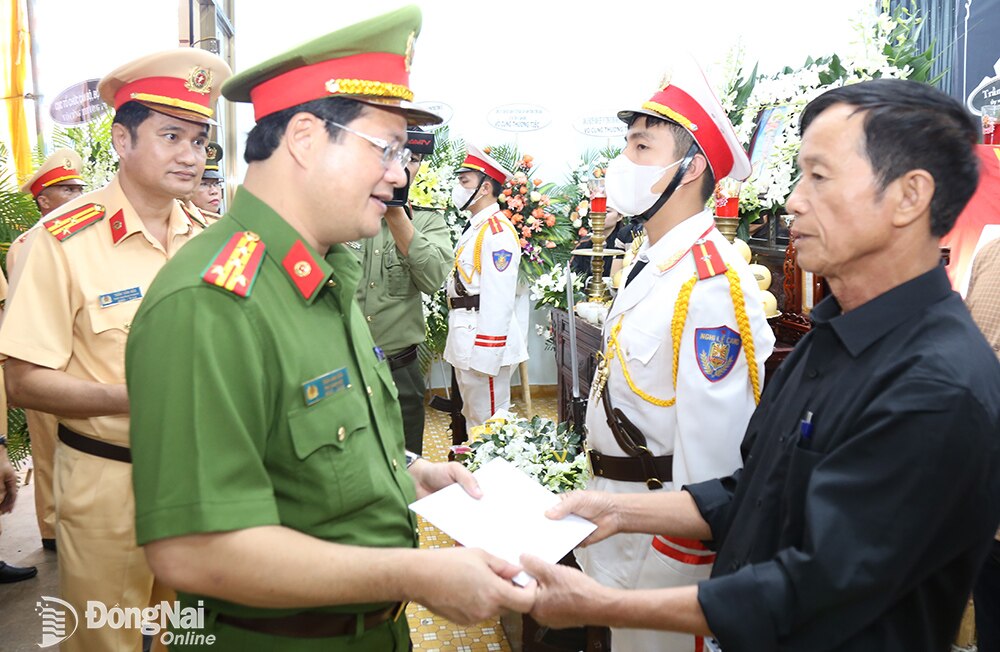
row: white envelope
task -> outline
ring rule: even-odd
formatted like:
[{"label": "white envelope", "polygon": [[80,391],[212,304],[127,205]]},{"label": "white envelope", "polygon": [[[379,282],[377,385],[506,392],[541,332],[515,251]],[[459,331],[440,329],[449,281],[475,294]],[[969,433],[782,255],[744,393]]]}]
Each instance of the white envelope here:
[{"label": "white envelope", "polygon": [[[556,563],[597,528],[594,523],[573,514],[558,521],[546,518],[544,512],[559,502],[559,497],[505,460],[497,458],[484,465],[474,474],[484,495],[478,500],[471,497],[456,483],[409,505],[411,509],[463,545],[470,548],[480,548],[515,565],[520,565],[520,555],[524,553],[536,556],[550,563]],[[531,578],[524,571],[513,579],[520,585],[527,584]]]}]

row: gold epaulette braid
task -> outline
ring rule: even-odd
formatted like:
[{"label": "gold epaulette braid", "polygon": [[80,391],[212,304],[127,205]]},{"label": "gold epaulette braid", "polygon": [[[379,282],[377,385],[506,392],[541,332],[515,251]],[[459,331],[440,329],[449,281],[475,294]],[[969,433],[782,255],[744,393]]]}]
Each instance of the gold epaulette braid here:
[{"label": "gold epaulette braid", "polygon": [[[457,249],[455,261],[455,267],[459,272],[466,283],[472,283],[473,275],[477,272],[481,273],[482,269],[481,262],[481,253],[487,230],[491,230],[490,220],[487,220],[480,229],[477,235],[474,245],[474,267],[473,274],[467,275],[461,268],[459,261],[461,255],[464,250],[464,247]],[[516,240],[519,240],[519,235],[509,221],[505,220],[498,220],[502,225],[510,229]]]},{"label": "gold epaulette braid", "polygon": [[752,332],[745,306],[745,298],[742,290],[739,276],[737,272],[731,268],[727,267],[726,276],[729,282],[730,293],[741,338],[748,367],[748,372],[754,396],[755,404],[759,404],[760,396],[760,383],[758,366],[756,362],[755,349]]},{"label": "gold epaulette braid", "polygon": [[[755,346],[738,273],[727,266],[726,273],[731,297],[748,367],[748,373],[754,395],[755,405],[760,399],[760,383],[758,367],[756,363]],[[672,374],[673,386],[676,393],[681,342],[693,289],[698,280],[698,276],[694,275],[681,288],[675,303],[671,327],[673,349],[672,354]],[[672,407],[676,402],[676,395],[669,399],[658,398],[644,391],[636,385],[629,371],[618,340],[624,319],[623,314],[610,332],[605,360],[616,358],[621,366],[624,378],[631,391],[644,400],[659,407]]]}]

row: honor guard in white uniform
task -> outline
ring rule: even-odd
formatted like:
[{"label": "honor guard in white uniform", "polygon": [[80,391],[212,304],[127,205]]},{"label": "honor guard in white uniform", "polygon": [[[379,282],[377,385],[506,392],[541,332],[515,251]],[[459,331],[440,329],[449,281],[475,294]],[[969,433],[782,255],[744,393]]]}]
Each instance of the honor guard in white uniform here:
[{"label": "honor guard in white uniform", "polygon": [[[764,316],[758,285],[741,254],[716,230],[712,211],[703,209],[717,179],[728,176],[743,180],[750,175],[750,164],[726,115],[694,61],[682,61],[665,77],[655,95],[639,109],[618,112],[629,128],[624,152],[609,165],[606,178],[608,207],[646,219],[644,233],[634,245],[632,264],[623,270],[623,283],[605,321],[602,356],[589,399],[586,422],[594,477],[587,488],[618,493],[675,490],[688,483],[726,476],[740,466],[740,442],[763,385],[765,361],[773,350],[774,336]],[[644,535],[619,535],[577,552],[583,570],[608,587],[649,588],[692,584],[709,576],[714,555],[699,542]],[[612,648],[616,651],[693,652],[705,643],[689,635],[639,630],[612,630]]]},{"label": "honor guard in white uniform", "polygon": [[510,380],[512,367],[528,358],[523,328],[515,315],[515,297],[521,252],[519,235],[512,223],[500,209],[497,199],[505,182],[512,176],[500,163],[471,144],[459,172],[452,199],[457,209],[470,211],[474,214],[456,246],[454,269],[447,282],[447,294],[449,302],[449,330],[444,357],[453,367],[464,404],[462,412],[469,428],[481,425],[495,413],[510,408]]}]

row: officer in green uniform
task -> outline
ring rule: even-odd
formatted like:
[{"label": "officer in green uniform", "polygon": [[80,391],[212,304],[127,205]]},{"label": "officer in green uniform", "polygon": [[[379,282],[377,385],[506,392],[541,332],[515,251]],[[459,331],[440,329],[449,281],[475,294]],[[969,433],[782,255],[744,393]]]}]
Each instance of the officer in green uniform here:
[{"label": "officer in green uniform", "polygon": [[[474,479],[460,464],[433,464],[405,453],[397,391],[385,355],[375,345],[354,296],[362,273],[355,254],[343,243],[376,235],[394,187],[405,184],[406,124],[433,123],[437,117],[413,107],[407,81],[413,43],[420,26],[420,10],[411,6],[327,35],[241,73],[222,88],[228,100],[253,102],[258,123],[247,137],[248,173],[227,214],[168,263],[152,284],[132,325],[126,353],[138,539],[156,576],[177,590],[183,609],[203,608],[204,617],[173,623],[160,639],[174,649],[325,651],[409,650],[409,629],[402,607],[411,599],[458,623],[474,623],[506,609],[530,610],[535,589],[515,587],[509,580],[520,570],[478,549],[418,550],[416,520],[406,506],[415,498],[459,481],[471,495],[479,494]],[[162,355],[164,342],[172,344],[169,359]]]},{"label": "officer in green uniform", "polygon": [[451,266],[452,246],[448,226],[441,212],[411,206],[408,200],[409,186],[425,156],[433,152],[435,135],[412,126],[408,132],[407,145],[411,152],[411,160],[406,169],[407,185],[397,189],[383,220],[380,232],[373,238],[350,244],[362,261],[362,279],[357,296],[375,342],[385,353],[398,390],[407,450],[421,453],[425,418],[425,380],[417,355],[417,347],[425,338],[426,330],[421,293],[431,295],[440,289]]}]

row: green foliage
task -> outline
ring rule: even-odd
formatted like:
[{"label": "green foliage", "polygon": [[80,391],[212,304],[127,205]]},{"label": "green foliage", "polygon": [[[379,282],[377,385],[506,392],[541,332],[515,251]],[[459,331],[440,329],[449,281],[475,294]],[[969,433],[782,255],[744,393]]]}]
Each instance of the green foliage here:
[{"label": "green foliage", "polygon": [[[117,157],[114,151],[111,137],[113,114],[109,112],[102,115],[98,118],[79,126],[71,127],[56,126],[51,140],[55,148],[68,148],[77,152],[83,160],[83,169],[81,173],[88,191],[102,187],[108,183],[116,172],[118,166]],[[48,155],[44,152],[36,149],[35,155],[36,165],[40,165]]]}]

